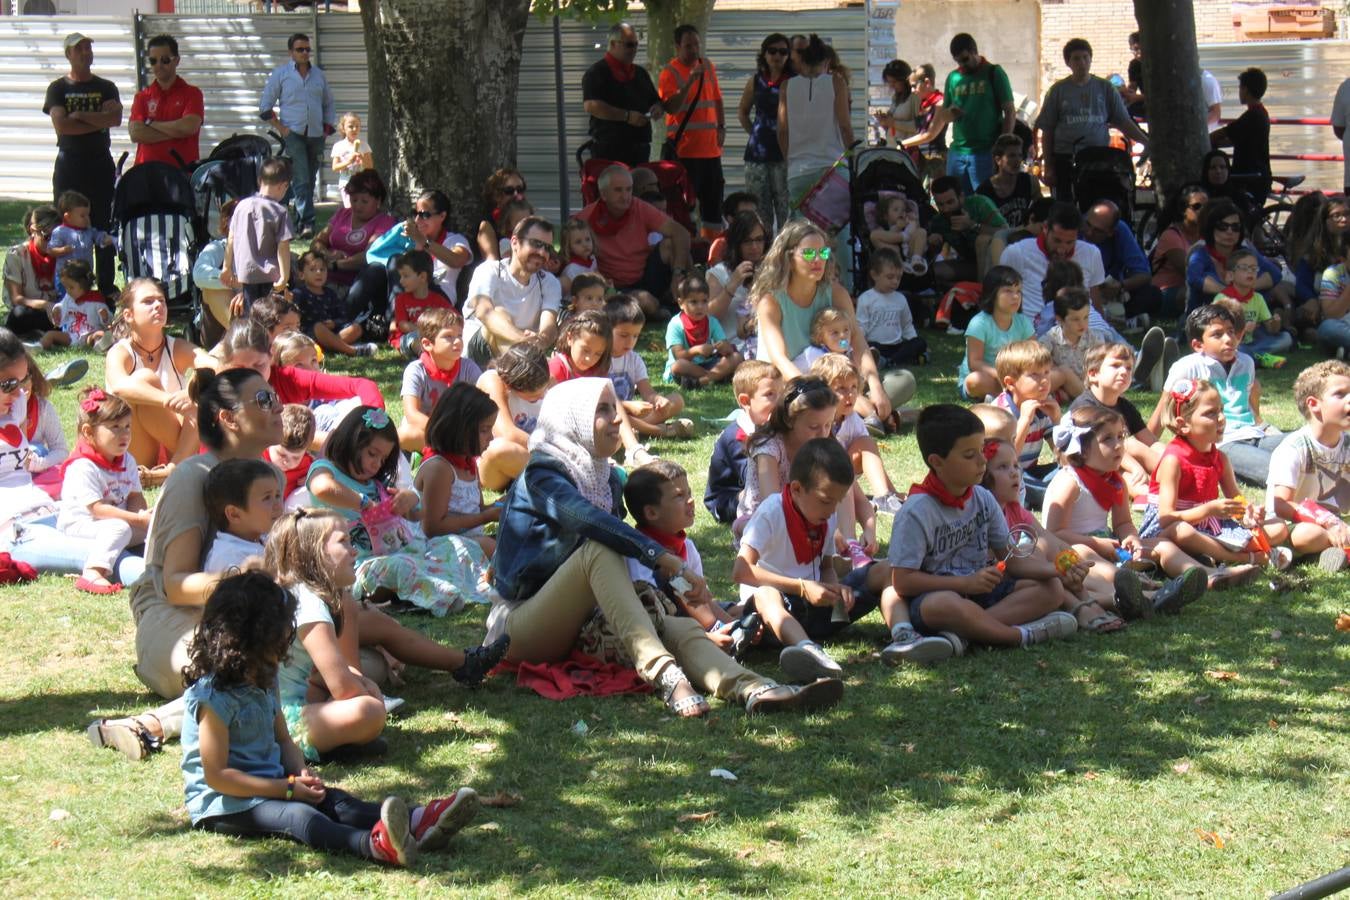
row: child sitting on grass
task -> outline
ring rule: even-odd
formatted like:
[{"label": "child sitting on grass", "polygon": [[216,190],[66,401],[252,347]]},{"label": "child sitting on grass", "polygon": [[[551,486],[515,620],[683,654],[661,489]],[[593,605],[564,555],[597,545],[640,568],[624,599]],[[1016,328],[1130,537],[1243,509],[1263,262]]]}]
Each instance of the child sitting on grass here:
[{"label": "child sitting on grass", "polygon": [[425,440],[428,416],[439,398],[448,388],[458,383],[474,385],[483,373],[474,361],[464,356],[464,319],[452,308],[435,307],[424,311],[418,316],[416,334],[420,344],[420,356],[405,367],[400,392],[403,405],[403,420],[399,426],[400,447],[409,452],[421,450]]},{"label": "child sitting on grass", "polygon": [[738,501],[745,484],[747,463],[746,444],[751,435],[768,422],[783,390],[783,380],[776,367],[766,361],[750,359],[740,364],[733,376],[733,391],[739,408],[734,418],[724,429],[715,442],[707,476],[704,505],[718,522],[729,525],[735,520]]},{"label": "child sitting on grass", "polygon": [[484,526],[499,520],[501,507],[496,504],[484,506],[478,468],[479,459],[492,440],[492,430],[497,414],[496,406],[488,395],[474,385],[459,383],[451,386],[437,401],[428,420],[424,460],[416,475],[414,485],[422,496],[421,521],[423,533],[430,538],[444,534],[455,534],[475,540],[490,559],[497,543],[485,533]]},{"label": "child sitting on grass", "polygon": [[59,346],[90,347],[102,339],[110,326],[110,313],[106,298],[94,288],[95,281],[92,266],[81,260],[73,260],[65,266],[59,278],[66,295],[51,308],[52,320],[59,330],[46,332],[41,339],[41,345],[44,350]]},{"label": "child sitting on grass", "polygon": [[646,364],[635,348],[646,320],[639,302],[625,294],[615,294],[603,303],[603,310],[611,325],[611,351],[609,378],[631,426],[638,435],[672,438],[689,438],[694,436],[694,422],[686,418],[676,418],[684,407],[684,398],[677,392],[661,395],[651,387]]},{"label": "child sitting on grass", "polygon": [[549,361],[549,372],[555,384],[581,377],[604,377],[608,376],[611,353],[611,325],[604,312],[592,310],[571,316],[560,330],[555,351]]},{"label": "child sitting on grass", "polygon": [[834,513],[851,491],[854,470],[846,452],[830,437],[807,440],[792,459],[788,482],[758,507],[745,527],[731,577],[740,585],[741,599],[761,616],[769,632],[784,645],[778,662],[788,680],[808,684],[819,678],[841,678],[843,669],[818,644],[876,608],[884,591],[889,591],[888,606],[899,606],[899,598],[890,587],[890,569],[885,562],[875,562],[853,570],[840,581],[833,564]]},{"label": "child sitting on grass", "polygon": [[1215,298],[1215,302],[1226,299],[1236,302],[1243,323],[1240,349],[1255,360],[1259,368],[1278,369],[1285,365],[1286,359],[1279,355],[1293,348],[1293,336],[1283,329],[1280,314],[1270,310],[1264,296],[1254,288],[1260,273],[1257,256],[1252,250],[1239,246],[1229,254],[1226,264],[1226,288]]},{"label": "child sitting on grass", "polygon": [[475,815],[479,804],[470,787],[411,810],[404,801],[392,795],[376,806],[327,785],[311,771],[290,736],[276,693],[276,681],[283,659],[291,652],[298,601],[266,575],[257,572],[226,578],[212,592],[190,647],[182,740],[186,806],[194,828],[235,836],[286,836],[317,849],[337,851],[391,865],[409,865],[420,851],[439,849]]},{"label": "child sitting on grass", "polygon": [[482,485],[490,490],[502,490],[524,469],[529,457],[528,443],[530,434],[535,428],[544,396],[551,382],[546,351],[535,341],[524,341],[510,346],[498,356],[495,368],[487,370],[479,379],[476,385],[493,399],[498,409],[492,441],[480,460],[479,468]]},{"label": "child sitting on grass", "polygon": [[316,433],[316,422],[313,410],[302,404],[286,404],[282,411],[283,430],[281,443],[269,447],[264,451],[263,459],[280,469],[284,475],[283,502],[288,509],[310,506],[310,496],[305,484],[309,470],[316,457],[311,452]]},{"label": "child sitting on grass", "polygon": [[1023,647],[1072,634],[1077,630],[1075,618],[1060,609],[1072,600],[1054,566],[1045,558],[1009,559],[1009,529],[994,495],[980,485],[985,472],[984,428],[979,418],[968,410],[948,403],[926,407],[920,414],[916,429],[917,445],[930,472],[922,483],[913,485],[893,527],[889,554],[894,589],[909,601],[909,615],[917,633],[946,638],[956,655],[963,654],[970,640],[987,645]]},{"label": "child sitting on grass", "polygon": [[668,351],[668,359],[663,378],[686,388],[697,388],[728,381],[742,358],[724,333],[720,321],[708,315],[709,287],[702,275],[692,274],[684,277],[675,288],[681,314],[671,319],[667,327],[665,341]]},{"label": "child sitting on grass", "polygon": [[453,305],[434,282],[435,261],[427,251],[411,250],[397,257],[394,261],[401,290],[395,297],[390,325],[389,344],[407,358],[416,359],[420,351],[420,339],[417,323],[421,313],[434,308],[454,309]]},{"label": "child sitting on grass", "polygon": [[301,314],[301,328],[325,350],[349,356],[373,356],[377,349],[375,343],[360,343],[364,333],[363,324],[350,320],[345,302],[338,297],[336,291],[328,285],[329,265],[327,258],[319,251],[311,249],[301,255],[297,262],[301,282],[292,289],[292,297]]},{"label": "child sitting on grass", "polygon": [[1132,383],[1135,357],[1133,349],[1127,344],[1112,342],[1096,345],[1085,356],[1085,389],[1069,406],[1068,413],[1085,408],[1101,408],[1113,411],[1122,417],[1126,428],[1125,451],[1120,470],[1130,498],[1146,495],[1149,481],[1159,459],[1161,447],[1139,411],[1125,395]]},{"label": "child sitting on grass", "polygon": [[571,218],[563,226],[560,238],[563,252],[566,257],[566,264],[558,276],[563,296],[571,296],[575,305],[577,292],[580,288],[576,283],[576,279],[582,276],[599,277],[603,286],[603,276],[598,276],[598,264],[595,254],[595,239],[588,223],[584,220],[577,218]]},{"label": "child sitting on grass", "polygon": [[1044,490],[1056,468],[1055,462],[1039,463],[1042,445],[1051,441],[1051,431],[1062,415],[1059,405],[1050,394],[1051,353],[1043,344],[1034,340],[1025,340],[1006,345],[998,353],[996,369],[1004,390],[995,398],[995,404],[1012,414],[1016,420],[1014,443],[1024,474],[1023,478],[1029,507],[1039,506],[1044,496]]},{"label": "child sitting on grass", "polygon": [[1083,392],[1086,369],[1085,357],[1094,347],[1103,343],[1102,333],[1088,327],[1091,301],[1088,291],[1081,287],[1068,287],[1058,291],[1053,300],[1056,324],[1040,339],[1050,347],[1052,360],[1051,391],[1060,391],[1066,400],[1078,397]]},{"label": "child sitting on grass", "polygon": [[224,573],[232,569],[243,569],[251,559],[261,563],[265,550],[263,540],[284,510],[283,486],[275,467],[264,460],[243,458],[219,462],[210,470],[203,492],[203,497],[214,535],[201,568],[208,574]]},{"label": "child sitting on grass", "polygon": [[1319,566],[1331,574],[1346,569],[1350,530],[1339,518],[1350,510],[1350,390],[1350,364],[1340,360],[1324,360],[1301,372],[1293,387],[1295,401],[1306,422],[1303,427],[1287,435],[1272,454],[1266,491],[1266,506],[1276,520],[1265,527],[1273,543],[1289,543],[1297,556],[1319,553]]},{"label": "child sitting on grass", "polygon": [[1020,312],[1022,302],[1021,277],[1016,270],[1003,266],[993,266],[986,275],[979,303],[980,311],[972,318],[965,331],[965,352],[958,370],[958,383],[961,399],[978,401],[1004,391],[1002,380],[996,369],[996,360],[1001,349],[1008,344],[1035,338],[1035,330],[1031,319]]},{"label": "child sitting on grass", "polygon": [[747,461],[744,486],[738,502],[736,519],[733,523],[733,535],[739,535],[751,515],[766,498],[780,492],[787,483],[791,462],[798,450],[809,440],[831,436],[839,399],[824,381],[814,376],[802,376],[788,382],[768,421],[748,438],[746,445]]},{"label": "child sitting on grass", "polygon": [[604,309],[609,285],[608,280],[597,272],[583,272],[573,279],[570,300],[559,325],[565,324],[566,319],[572,315],[590,310],[600,311]]},{"label": "child sitting on grass", "polygon": [[926,342],[916,331],[908,300],[899,290],[901,271],[899,255],[889,247],[876,250],[869,261],[869,273],[873,286],[858,297],[856,314],[858,322],[871,349],[877,358],[879,368],[886,369],[912,364],[927,364],[928,350]]}]

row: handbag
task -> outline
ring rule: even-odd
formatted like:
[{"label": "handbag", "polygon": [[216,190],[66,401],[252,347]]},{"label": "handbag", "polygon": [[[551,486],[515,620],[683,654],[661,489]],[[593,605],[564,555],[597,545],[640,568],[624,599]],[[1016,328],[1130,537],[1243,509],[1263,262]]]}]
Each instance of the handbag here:
[{"label": "handbag", "polygon": [[686,129],[698,103],[704,84],[704,72],[700,73],[693,97],[689,101],[689,105],[673,137],[668,137],[662,145],[660,158],[664,161],[676,161],[678,144]]}]

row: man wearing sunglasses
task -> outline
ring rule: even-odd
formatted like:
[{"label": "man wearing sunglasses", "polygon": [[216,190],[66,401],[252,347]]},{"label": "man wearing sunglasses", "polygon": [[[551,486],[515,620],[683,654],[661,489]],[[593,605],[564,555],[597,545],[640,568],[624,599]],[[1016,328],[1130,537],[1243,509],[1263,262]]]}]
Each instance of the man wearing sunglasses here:
[{"label": "man wearing sunglasses", "polygon": [[180,59],[177,40],[166,33],[151,38],[147,45],[147,58],[153,78],[150,84],[135,95],[129,122],[129,136],[137,146],[135,166],[150,161],[160,161],[176,166],[186,166],[199,160],[199,135],[204,116],[204,102],[201,90],[176,75]]},{"label": "man wearing sunglasses", "polygon": [[[49,115],[58,138],[58,150],[53,172],[53,198],[71,189],[83,194],[90,200],[90,225],[104,231],[111,229],[111,211],[115,171],[110,149],[110,129],[121,125],[123,110],[116,84],[91,73],[94,55],[91,39],[79,33],[71,33],[63,41],[65,55],[70,65],[70,72],[48,85],[43,105],[43,113]],[[100,291],[109,296],[113,293],[115,269],[114,250],[109,247],[96,250]]]},{"label": "man wearing sunglasses", "polygon": [[289,61],[275,69],[268,78],[259,102],[259,118],[274,123],[284,142],[293,167],[292,189],[298,237],[305,240],[313,236],[315,225],[314,186],[323,156],[325,138],[336,132],[336,118],[333,94],[322,70],[311,62],[313,47],[308,35],[297,33],[288,38]]}]

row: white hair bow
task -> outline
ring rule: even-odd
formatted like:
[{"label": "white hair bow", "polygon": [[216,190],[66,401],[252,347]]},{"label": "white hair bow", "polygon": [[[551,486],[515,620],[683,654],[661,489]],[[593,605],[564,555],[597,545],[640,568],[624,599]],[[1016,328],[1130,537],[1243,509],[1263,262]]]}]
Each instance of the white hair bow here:
[{"label": "white hair bow", "polygon": [[1052,435],[1054,445],[1057,451],[1067,456],[1083,453],[1082,441],[1091,435],[1092,429],[1088,427],[1077,425],[1067,417],[1055,426]]}]

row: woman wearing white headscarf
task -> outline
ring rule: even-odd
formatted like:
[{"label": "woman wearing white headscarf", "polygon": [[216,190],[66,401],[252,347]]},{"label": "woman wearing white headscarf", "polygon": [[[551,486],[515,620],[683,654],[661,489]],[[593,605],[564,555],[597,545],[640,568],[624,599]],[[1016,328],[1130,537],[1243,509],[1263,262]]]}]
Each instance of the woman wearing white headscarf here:
[{"label": "woman wearing white headscarf", "polygon": [[663,584],[680,575],[703,594],[704,580],[684,567],[682,560],[624,522],[620,481],[609,460],[620,446],[618,402],[608,378],[579,378],[555,386],[547,393],[530,444],[531,460],[506,495],[494,561],[494,584],[501,597],[488,617],[488,638],[511,635],[511,661],[556,662],[569,655],[583,626],[598,607],[634,661],[635,667],[679,716],[698,717],[709,711],[700,690],[744,704],[748,712],[832,706],[842,696],[842,681],[824,678],[806,686],[779,685],[739,665],[716,646],[692,618],[664,617],[657,626],[637,596],[624,559],[634,559],[651,568]]}]

